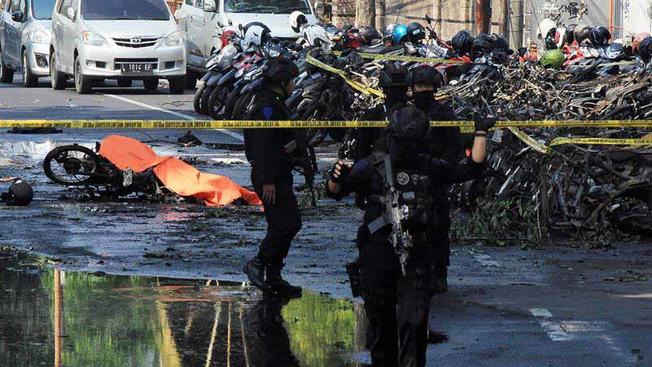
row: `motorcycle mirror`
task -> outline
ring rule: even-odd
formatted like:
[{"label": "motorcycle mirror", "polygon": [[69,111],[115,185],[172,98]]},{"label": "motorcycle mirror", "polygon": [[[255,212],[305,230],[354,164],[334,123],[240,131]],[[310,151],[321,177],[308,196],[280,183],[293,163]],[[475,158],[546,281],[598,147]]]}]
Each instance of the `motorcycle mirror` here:
[{"label": "motorcycle mirror", "polygon": [[22,11],[17,11],[13,13],[12,13],[11,17],[14,22],[23,22],[23,15],[24,15]]}]

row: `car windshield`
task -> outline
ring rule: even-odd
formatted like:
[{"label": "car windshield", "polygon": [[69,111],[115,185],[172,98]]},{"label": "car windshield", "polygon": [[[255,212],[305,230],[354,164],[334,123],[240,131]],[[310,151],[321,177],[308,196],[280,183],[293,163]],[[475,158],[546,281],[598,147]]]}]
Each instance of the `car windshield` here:
[{"label": "car windshield", "polygon": [[31,4],[32,12],[34,18],[39,19],[51,19],[51,15],[53,11],[55,0],[33,0]]},{"label": "car windshield", "polygon": [[163,0],[82,0],[81,11],[82,17],[86,20],[170,20],[170,17],[167,5]]},{"label": "car windshield", "polygon": [[306,0],[224,0],[224,7],[226,13],[257,13],[280,14],[289,14],[297,10],[307,14],[311,13],[309,6]]}]

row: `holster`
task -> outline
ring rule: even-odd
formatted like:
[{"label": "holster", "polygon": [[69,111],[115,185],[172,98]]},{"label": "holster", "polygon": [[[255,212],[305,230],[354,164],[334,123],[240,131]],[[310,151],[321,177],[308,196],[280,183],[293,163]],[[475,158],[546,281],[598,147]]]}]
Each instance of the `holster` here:
[{"label": "holster", "polygon": [[358,297],[362,296],[362,291],[360,273],[360,266],[357,261],[346,264],[346,269],[349,279],[351,289],[353,297]]}]

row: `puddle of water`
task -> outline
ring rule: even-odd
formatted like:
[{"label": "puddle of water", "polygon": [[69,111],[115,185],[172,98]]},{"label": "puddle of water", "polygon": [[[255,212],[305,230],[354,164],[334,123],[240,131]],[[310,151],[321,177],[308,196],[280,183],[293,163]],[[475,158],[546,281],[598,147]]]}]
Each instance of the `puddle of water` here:
[{"label": "puddle of water", "polygon": [[0,366],[114,366],[118,367],[139,366],[181,367],[188,366],[361,366],[360,358],[356,358],[364,348],[364,313],[361,307],[350,302],[306,292],[302,298],[288,302],[263,300],[252,290],[239,284],[212,281],[114,276],[99,277],[85,273],[65,272],[32,264],[34,259],[19,255],[4,255],[0,251]]}]

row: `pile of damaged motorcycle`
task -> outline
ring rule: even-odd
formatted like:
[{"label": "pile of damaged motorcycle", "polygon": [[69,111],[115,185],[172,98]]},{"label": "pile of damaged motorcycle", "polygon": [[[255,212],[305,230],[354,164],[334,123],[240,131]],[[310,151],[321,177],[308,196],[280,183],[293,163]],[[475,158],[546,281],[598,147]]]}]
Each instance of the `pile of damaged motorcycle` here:
[{"label": "pile of damaged motorcycle", "polygon": [[[408,69],[425,63],[440,72],[445,83],[435,98],[453,104],[459,120],[469,120],[477,113],[492,113],[504,121],[544,121],[648,120],[652,114],[652,37],[642,34],[625,41],[610,42],[611,34],[602,27],[551,27],[540,34],[547,51],[542,52],[533,44],[513,52],[504,38],[493,33],[474,36],[463,30],[449,41],[441,40],[430,25],[421,28],[422,36],[416,37],[413,23],[409,32],[396,32],[397,25],[390,26],[384,34],[368,29],[325,27],[315,37],[295,44],[274,40],[260,23],[253,23],[240,30],[230,30],[224,35],[227,45],[209,59],[206,65],[207,72],[198,88],[194,102],[196,111],[220,120],[236,119],[237,101],[261,85],[266,60],[281,55],[294,59],[301,71],[295,82],[295,90],[285,103],[297,120],[334,121],[359,120],[363,112],[382,103],[378,76],[386,62],[400,63]],[[513,221],[532,224],[540,238],[552,233],[566,232],[600,234],[617,230],[646,235],[652,234],[652,146],[629,143],[651,138],[650,126],[622,127],[615,123],[606,127],[529,127],[517,129],[498,129],[492,132],[488,170],[481,179],[451,188],[451,202],[469,213],[488,202],[497,203],[511,213]],[[316,166],[313,146],[333,141],[339,145],[339,158],[350,158],[356,144],[353,130],[324,129],[306,131],[304,144],[309,155],[303,173],[312,180]],[[582,143],[572,139],[561,145],[548,146],[555,138],[586,138],[633,139],[618,144]],[[252,39],[247,30],[261,27],[263,37]]]}]

